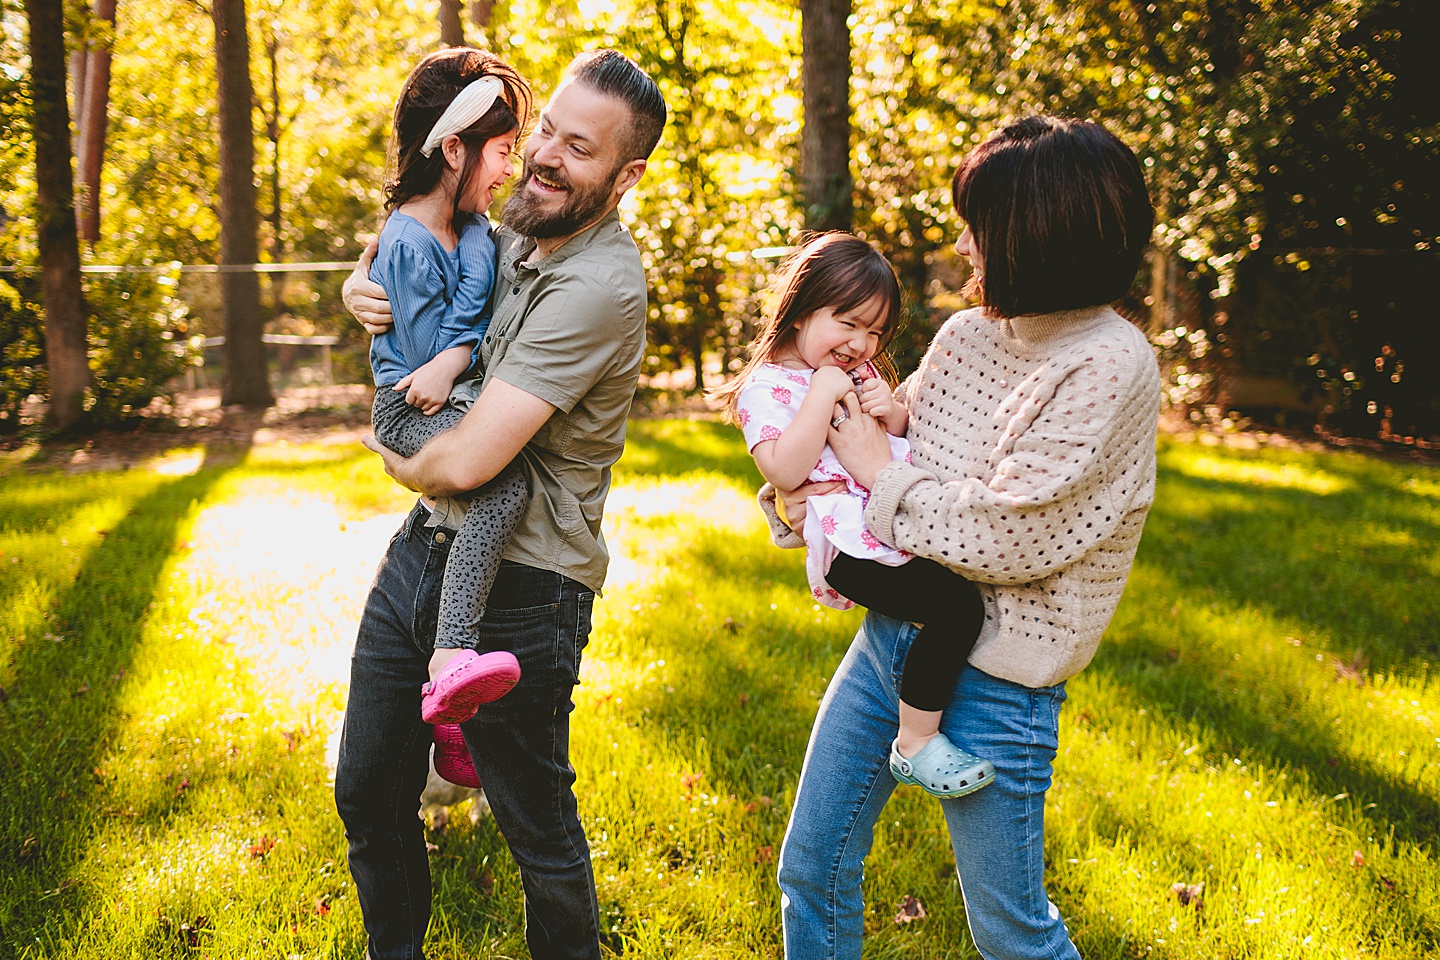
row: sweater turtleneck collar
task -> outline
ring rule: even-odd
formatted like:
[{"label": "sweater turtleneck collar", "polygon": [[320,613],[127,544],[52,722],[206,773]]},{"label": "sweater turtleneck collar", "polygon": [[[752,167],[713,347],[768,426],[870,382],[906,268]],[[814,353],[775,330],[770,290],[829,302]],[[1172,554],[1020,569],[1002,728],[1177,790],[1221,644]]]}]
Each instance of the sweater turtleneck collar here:
[{"label": "sweater turtleneck collar", "polygon": [[1022,349],[1031,350],[1088,332],[1118,316],[1107,304],[1051,313],[1019,316],[1002,321],[1007,326],[1010,337]]}]

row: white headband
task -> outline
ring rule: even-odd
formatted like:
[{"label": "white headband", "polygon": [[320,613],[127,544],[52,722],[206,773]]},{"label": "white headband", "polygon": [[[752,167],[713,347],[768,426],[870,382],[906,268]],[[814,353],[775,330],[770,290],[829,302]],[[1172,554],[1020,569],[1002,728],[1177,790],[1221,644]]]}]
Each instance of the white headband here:
[{"label": "white headband", "polygon": [[483,117],[503,91],[504,85],[500,78],[490,75],[479,78],[461,90],[436,122],[421,148],[422,155],[428,157],[445,138],[466,129]]}]

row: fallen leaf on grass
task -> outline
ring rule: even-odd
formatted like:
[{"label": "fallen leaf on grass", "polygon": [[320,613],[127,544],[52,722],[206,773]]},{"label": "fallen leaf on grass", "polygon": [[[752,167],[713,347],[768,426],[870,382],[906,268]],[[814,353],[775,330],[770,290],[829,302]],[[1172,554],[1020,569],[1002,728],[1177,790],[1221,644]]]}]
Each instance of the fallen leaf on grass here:
[{"label": "fallen leaf on grass", "polygon": [[256,843],[248,847],[248,854],[253,859],[263,859],[273,850],[276,845],[276,840],[265,835]]},{"label": "fallen leaf on grass", "polygon": [[746,813],[754,813],[763,808],[769,808],[774,803],[768,795],[762,795],[754,801],[748,802],[743,806]]},{"label": "fallen leaf on grass", "polygon": [[1181,906],[1192,906],[1198,910],[1203,908],[1203,893],[1204,883],[1194,884],[1186,884],[1182,882],[1177,882],[1171,886],[1171,892],[1175,894]]},{"label": "fallen leaf on grass", "polygon": [[894,919],[895,924],[908,924],[917,920],[923,920],[927,914],[920,900],[913,896],[907,895],[899,902],[898,911]]},{"label": "fallen leaf on grass", "polygon": [[209,928],[208,918],[204,916],[198,916],[192,922],[181,924],[180,932],[187,946],[193,949],[200,947],[200,934]]},{"label": "fallen leaf on grass", "polygon": [[1355,850],[1352,854],[1350,860],[1350,865],[1353,867],[1358,868],[1365,865],[1365,859],[1362,852],[1359,850]]},{"label": "fallen leaf on grass", "polygon": [[769,864],[773,859],[773,845],[764,845],[757,847],[754,862],[762,864]]}]

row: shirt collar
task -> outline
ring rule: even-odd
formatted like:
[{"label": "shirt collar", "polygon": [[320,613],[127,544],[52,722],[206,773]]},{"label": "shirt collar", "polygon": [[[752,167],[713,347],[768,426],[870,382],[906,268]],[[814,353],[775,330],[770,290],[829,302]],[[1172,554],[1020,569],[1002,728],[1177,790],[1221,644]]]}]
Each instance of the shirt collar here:
[{"label": "shirt collar", "polygon": [[613,208],[594,224],[567,240],[563,245],[541,261],[532,263],[526,260],[535,251],[536,243],[534,238],[523,236],[502,223],[498,234],[509,240],[510,248],[515,254],[509,258],[516,268],[525,267],[536,270],[553,267],[586,248],[599,238],[619,228],[618,208]]}]

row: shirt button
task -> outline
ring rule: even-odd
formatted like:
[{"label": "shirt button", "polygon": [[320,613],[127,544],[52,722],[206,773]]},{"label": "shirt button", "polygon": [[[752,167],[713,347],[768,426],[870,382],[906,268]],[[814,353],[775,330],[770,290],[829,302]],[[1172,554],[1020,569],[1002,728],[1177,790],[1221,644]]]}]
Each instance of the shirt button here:
[{"label": "shirt button", "polygon": [[447,541],[447,537],[444,531],[437,531],[434,538],[436,543],[442,544]]},{"label": "shirt button", "polygon": [[517,284],[512,287],[512,294],[518,294],[520,291],[520,286],[521,285]]}]

